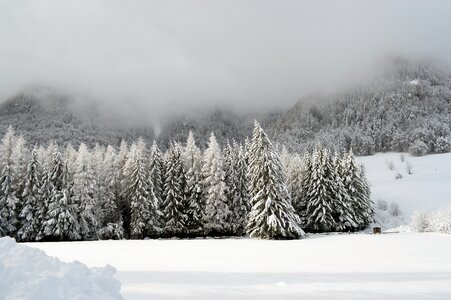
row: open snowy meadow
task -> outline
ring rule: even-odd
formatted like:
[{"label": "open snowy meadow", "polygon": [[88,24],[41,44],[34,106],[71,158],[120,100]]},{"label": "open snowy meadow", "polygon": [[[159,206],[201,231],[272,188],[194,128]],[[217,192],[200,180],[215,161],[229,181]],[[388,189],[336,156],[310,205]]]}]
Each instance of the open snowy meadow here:
[{"label": "open snowy meadow", "polygon": [[125,299],[407,299],[450,299],[451,288],[451,236],[431,233],[404,233],[396,234],[371,235],[367,234],[315,235],[302,240],[286,241],[276,241],[241,239],[106,241],[86,242],[35,243],[28,245],[42,249],[48,254],[69,262],[77,259],[90,267],[112,265],[118,269],[116,277],[122,284],[121,292]]},{"label": "open snowy meadow", "polygon": [[[428,233],[394,233],[378,235],[360,233],[351,234],[311,235],[303,240],[283,241],[272,241],[245,239],[153,240],[39,243],[25,244],[44,250],[47,254],[68,262],[77,260],[91,267],[102,267],[108,264],[117,268],[116,278],[122,283],[121,292],[125,299],[410,299],[449,299],[451,295],[451,235]],[[451,205],[451,155],[447,154],[412,157],[394,152],[358,158],[365,166],[371,186],[373,201],[383,200],[389,203],[398,202],[401,214],[396,217],[378,209],[376,217],[384,220],[384,226],[407,224],[414,210],[423,210],[430,212]],[[408,163],[411,167],[410,176],[407,168]],[[395,178],[398,173],[403,176],[399,179]]]}]

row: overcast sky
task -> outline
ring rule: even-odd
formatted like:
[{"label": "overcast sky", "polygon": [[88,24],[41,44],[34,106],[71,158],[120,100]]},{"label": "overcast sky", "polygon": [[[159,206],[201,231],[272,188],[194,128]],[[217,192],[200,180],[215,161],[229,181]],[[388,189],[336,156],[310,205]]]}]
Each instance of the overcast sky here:
[{"label": "overcast sky", "polygon": [[451,1],[378,0],[366,1],[265,1],[261,0],[251,1],[189,1],[185,0],[137,1],[93,0],[82,1],[0,0],[0,98],[5,98],[28,86],[49,86],[78,96],[104,100],[122,109],[128,105],[142,114],[159,114],[227,103],[230,107],[248,109],[254,107],[267,108],[274,105],[289,104],[310,93],[356,83],[368,77],[384,57],[395,55],[410,57],[436,58],[451,63]]}]

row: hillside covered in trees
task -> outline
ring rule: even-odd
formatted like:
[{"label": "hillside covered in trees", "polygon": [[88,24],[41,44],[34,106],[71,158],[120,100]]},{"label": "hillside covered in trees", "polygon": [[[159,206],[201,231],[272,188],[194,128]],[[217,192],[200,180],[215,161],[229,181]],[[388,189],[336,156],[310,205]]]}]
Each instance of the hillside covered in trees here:
[{"label": "hillside covered in trees", "polygon": [[111,145],[118,146],[123,139],[131,142],[141,136],[146,143],[151,143],[155,139],[164,151],[169,147],[172,140],[182,143],[190,131],[196,132],[198,143],[201,149],[206,149],[211,130],[215,132],[218,141],[223,147],[229,139],[242,142],[252,129],[255,118],[267,129],[269,137],[276,143],[283,145],[292,150],[311,149],[318,142],[328,147],[346,151],[352,148],[357,155],[368,155],[376,152],[399,151],[410,152],[414,155],[447,152],[451,151],[451,74],[430,62],[393,59],[371,83],[358,87],[350,88],[343,92],[326,95],[314,95],[301,100],[287,111],[276,111],[264,113],[246,112],[237,113],[224,109],[201,113],[195,116],[189,115],[172,116],[160,121],[157,132],[152,127],[144,124],[153,124],[152,120],[140,124],[130,125],[120,116],[97,104],[84,103],[81,107],[74,105],[69,97],[47,93],[37,95],[32,92],[22,93],[11,98],[0,106],[0,130],[5,131],[11,125],[31,143],[47,145],[51,140],[65,146],[69,143],[76,145],[83,142],[92,147],[97,143],[104,146]]}]

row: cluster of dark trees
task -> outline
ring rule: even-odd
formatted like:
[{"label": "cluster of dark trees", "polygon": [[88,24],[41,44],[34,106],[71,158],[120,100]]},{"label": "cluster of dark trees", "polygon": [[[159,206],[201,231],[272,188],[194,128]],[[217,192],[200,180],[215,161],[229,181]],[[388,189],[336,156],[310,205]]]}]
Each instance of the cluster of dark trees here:
[{"label": "cluster of dark trees", "polygon": [[243,144],[227,143],[221,148],[212,132],[207,148],[203,152],[197,147],[192,132],[183,146],[173,141],[163,154],[155,142],[149,148],[141,138],[129,146],[124,141],[119,148],[97,146],[90,150],[83,142],[76,151],[70,144],[63,149],[52,143],[47,147],[38,146],[28,149],[23,138],[9,128],[0,144],[0,235],[10,235],[21,241],[87,240],[101,239],[227,236],[248,236],[259,238],[281,239],[300,238],[305,232],[354,231],[366,227],[372,220],[372,210],[368,185],[362,168],[356,165],[352,152],[332,155],[328,149],[320,146],[300,157],[298,153],[289,153],[285,150],[277,151],[259,124],[255,123],[252,140]]}]

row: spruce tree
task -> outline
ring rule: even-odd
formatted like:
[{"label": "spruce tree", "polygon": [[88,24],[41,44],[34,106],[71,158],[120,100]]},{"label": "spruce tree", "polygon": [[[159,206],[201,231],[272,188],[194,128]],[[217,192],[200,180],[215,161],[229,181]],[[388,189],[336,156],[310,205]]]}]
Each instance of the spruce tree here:
[{"label": "spruce tree", "polygon": [[347,189],[345,188],[344,181],[342,169],[342,161],[340,156],[338,152],[335,152],[335,156],[331,159],[329,155],[329,160],[331,160],[332,167],[331,174],[332,178],[335,178],[334,183],[335,183],[334,188],[334,211],[333,215],[335,220],[335,226],[334,230],[339,231],[345,231],[354,230],[357,226],[354,220],[352,206],[352,202],[349,194]]},{"label": "spruce tree", "polygon": [[1,141],[0,150],[0,233],[4,235],[14,236],[19,226],[17,210],[18,208],[18,200],[13,189],[13,180],[14,173],[13,154],[16,138],[13,128],[10,125],[5,135]]},{"label": "spruce tree", "polygon": [[158,222],[158,202],[152,190],[149,190],[149,180],[148,176],[145,143],[140,139],[137,143],[132,145],[124,169],[124,178],[126,185],[126,190],[125,190],[127,202],[130,203],[130,229],[131,237],[136,238],[143,238],[151,236],[156,236],[160,230]]},{"label": "spruce tree", "polygon": [[120,211],[121,217],[123,224],[124,236],[129,239],[130,235],[130,206],[127,201],[125,192],[126,186],[126,182],[124,176],[124,167],[127,160],[128,152],[128,146],[126,141],[122,140],[120,144],[119,151],[116,157],[115,164],[118,171],[118,177],[116,181],[115,195],[118,206]]},{"label": "spruce tree", "polygon": [[294,154],[296,155],[291,156],[287,164],[287,187],[290,194],[291,201],[294,208],[299,212],[298,209],[301,205],[301,197],[302,193],[301,192],[302,188],[303,162],[299,156],[300,155]]},{"label": "spruce tree", "polygon": [[300,226],[300,220],[293,207],[290,202],[288,191],[285,182],[285,177],[280,159],[273,147],[266,134],[256,120],[253,134],[252,143],[249,150],[249,161],[251,208],[249,219],[246,229],[248,234],[252,237],[258,238],[277,239],[291,239],[300,238],[304,233]]},{"label": "spruce tree", "polygon": [[183,155],[184,166],[186,171],[186,185],[185,189],[187,208],[186,212],[187,214],[187,218],[186,227],[190,236],[198,236],[203,234],[203,208],[204,208],[202,196],[201,167],[201,154],[200,150],[197,146],[192,132],[190,130],[187,140]]},{"label": "spruce tree", "polygon": [[24,241],[34,241],[41,227],[39,220],[38,214],[41,203],[40,193],[41,183],[41,168],[36,146],[31,153],[31,157],[28,163],[25,178],[25,187],[22,196],[24,204],[19,215],[21,228],[20,228],[17,235],[19,240]]},{"label": "spruce tree", "polygon": [[87,147],[84,143],[81,143],[79,147],[75,164],[75,169],[72,189],[74,196],[74,201],[78,207],[78,221],[80,228],[80,235],[84,240],[97,239],[98,223],[95,213],[96,199],[94,199],[95,190],[94,190],[96,183],[94,174],[91,163],[92,159]]},{"label": "spruce tree", "polygon": [[62,183],[60,191],[56,192],[54,189],[53,197],[48,210],[48,218],[44,224],[44,232],[48,240],[61,240],[59,241],[78,240],[81,238],[79,224],[77,218],[77,214],[78,206],[73,202],[73,198],[69,187],[68,178],[69,174],[67,162],[62,167],[61,179]]},{"label": "spruce tree", "polygon": [[162,154],[156,142],[154,140],[149,154],[148,165],[149,187],[149,193],[154,195],[157,204],[156,208],[158,213],[157,218],[158,226],[160,229],[164,227],[163,220],[163,207],[162,209],[163,201],[163,192],[164,188],[163,175],[163,167]]},{"label": "spruce tree", "polygon": [[185,175],[180,147],[177,143],[173,142],[165,156],[164,165],[165,163],[165,177],[162,210],[164,222],[163,235],[166,236],[187,236],[186,223],[187,219],[185,197]]},{"label": "spruce tree", "polygon": [[342,161],[340,171],[344,186],[350,198],[351,206],[351,213],[357,229],[362,229],[369,225],[372,220],[373,213],[372,204],[370,198],[370,190],[364,174],[363,166],[359,167],[356,163],[352,150],[350,150],[346,155]]},{"label": "spruce tree", "polygon": [[215,135],[211,133],[207,149],[205,151],[203,160],[202,173],[204,193],[203,197],[204,197],[205,208],[204,215],[204,227],[207,235],[220,236],[231,235],[232,233],[231,219],[232,215],[229,201],[226,196],[226,192],[225,173],[223,165],[223,159],[219,145],[216,140]]},{"label": "spruce tree", "polygon": [[231,229],[234,235],[240,236],[245,234],[245,229],[247,222],[247,216],[250,209],[250,201],[248,191],[248,185],[247,166],[243,148],[234,141],[233,145],[230,149],[230,156],[226,159],[228,167],[227,176],[228,198],[230,202],[231,215]]},{"label": "spruce tree", "polygon": [[124,235],[121,216],[118,205],[118,199],[115,194],[118,184],[118,171],[116,167],[115,160],[116,156],[114,148],[110,145],[109,145],[106,150],[104,158],[101,168],[102,169],[101,178],[105,196],[100,206],[99,229],[99,238],[104,239],[122,239]]}]

